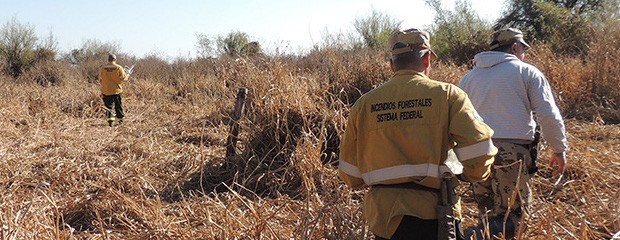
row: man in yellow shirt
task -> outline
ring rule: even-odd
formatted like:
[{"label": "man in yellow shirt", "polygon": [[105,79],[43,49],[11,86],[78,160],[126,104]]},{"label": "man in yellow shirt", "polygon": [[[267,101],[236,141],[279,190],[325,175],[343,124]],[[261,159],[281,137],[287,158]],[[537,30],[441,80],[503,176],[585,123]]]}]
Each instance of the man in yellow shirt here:
[{"label": "man in yellow shirt", "polygon": [[[378,239],[438,239],[438,215],[435,210],[440,203],[439,191],[443,175],[447,173],[456,172],[445,164],[450,154],[455,155],[462,166],[462,172],[456,177],[467,182],[476,182],[487,178],[497,150],[491,142],[493,131],[479,117],[467,96],[462,90],[452,84],[428,79],[431,61],[437,57],[430,47],[430,38],[427,32],[415,29],[394,32],[390,37],[392,78],[380,86],[363,95],[352,107],[340,148],[339,175],[346,184],[353,188],[371,187],[364,197],[364,213],[370,229]],[[454,195],[456,218],[460,219],[460,199]],[[462,237],[461,231],[457,228],[458,236]],[[459,183],[454,179],[453,184]]]},{"label": "man in yellow shirt", "polygon": [[[103,98],[104,104],[107,110],[106,120],[111,128],[114,122],[117,118],[120,124],[124,119],[125,115],[123,111],[122,100],[122,90],[123,92],[122,84],[127,81],[129,76],[126,73],[123,67],[116,63],[116,56],[113,54],[109,54],[108,59],[108,63],[102,66],[99,71],[99,81]],[[113,109],[116,111],[114,115]]]}]

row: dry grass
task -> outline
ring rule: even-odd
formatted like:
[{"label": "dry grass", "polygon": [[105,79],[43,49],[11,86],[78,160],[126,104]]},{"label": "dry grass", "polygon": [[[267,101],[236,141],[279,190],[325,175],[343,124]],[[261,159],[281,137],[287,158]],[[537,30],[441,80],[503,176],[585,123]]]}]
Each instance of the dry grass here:
[{"label": "dry grass", "polygon": [[[88,70],[57,67],[63,71],[53,84],[44,84],[46,80],[13,80],[0,75],[1,112],[0,131],[4,139],[0,144],[0,239],[371,239],[361,212],[362,192],[351,192],[338,178],[333,164],[349,107],[361,94],[390,77],[389,67],[383,54],[370,51],[347,52],[326,49],[303,57],[201,60],[167,63],[152,57],[138,60],[134,77],[127,83],[124,98],[128,122],[111,128],[102,119],[104,114],[97,86],[86,79]],[[580,98],[601,107],[597,113],[602,121],[613,122],[618,113],[614,105],[603,106],[589,97],[601,93],[579,87],[593,78],[572,69],[587,63],[570,59],[557,59],[541,45],[532,61],[548,74],[555,91],[560,93],[559,105],[573,118],[567,121],[571,149],[567,171],[559,180],[550,178],[551,168],[543,166],[534,182],[536,210],[528,223],[525,239],[606,239],[620,229],[620,141],[620,127],[576,119],[592,120],[588,104],[579,105]],[[249,89],[245,115],[239,122],[241,130],[237,156],[225,158],[225,146],[236,92],[241,86]],[[468,69],[440,63],[431,70],[434,78],[455,83]],[[466,223],[471,223],[474,214],[471,198],[465,197]],[[550,152],[544,150],[541,164],[546,164]],[[620,92],[615,88],[607,96],[618,96]]]}]

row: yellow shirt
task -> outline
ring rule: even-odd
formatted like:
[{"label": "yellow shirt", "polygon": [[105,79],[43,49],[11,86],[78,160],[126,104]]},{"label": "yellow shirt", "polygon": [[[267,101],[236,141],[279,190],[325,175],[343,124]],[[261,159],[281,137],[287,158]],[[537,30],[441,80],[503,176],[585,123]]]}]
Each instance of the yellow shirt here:
[{"label": "yellow shirt", "polygon": [[114,62],[110,62],[107,64],[102,66],[99,71],[99,82],[101,87],[101,91],[103,95],[113,95],[122,93],[122,85],[128,78],[125,72],[123,67]]},{"label": "yellow shirt", "polygon": [[[397,71],[389,81],[363,95],[352,107],[340,148],[339,175],[347,185],[357,188],[379,184],[392,184],[414,182],[431,188],[440,189],[440,171],[445,168],[444,162],[450,149],[454,149],[455,154],[463,166],[462,179],[473,182],[485,179],[489,176],[493,157],[497,151],[491,141],[493,131],[479,118],[466,94],[454,85],[432,80],[420,72],[408,70]],[[388,238],[394,233],[404,214],[426,219],[437,219],[435,209],[439,200],[437,193],[421,190],[372,187],[365,196],[364,205],[365,215],[371,231],[379,236]],[[457,202],[457,216],[460,217],[460,208]]]}]

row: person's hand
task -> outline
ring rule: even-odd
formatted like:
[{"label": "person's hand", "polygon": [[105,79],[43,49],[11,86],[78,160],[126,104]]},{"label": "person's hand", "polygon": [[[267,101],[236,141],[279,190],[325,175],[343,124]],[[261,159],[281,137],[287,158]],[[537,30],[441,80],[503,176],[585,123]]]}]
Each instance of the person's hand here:
[{"label": "person's hand", "polygon": [[550,160],[549,166],[553,168],[556,164],[558,165],[558,169],[554,170],[552,174],[553,177],[556,177],[564,172],[565,168],[566,162],[565,158],[564,153],[553,153]]}]

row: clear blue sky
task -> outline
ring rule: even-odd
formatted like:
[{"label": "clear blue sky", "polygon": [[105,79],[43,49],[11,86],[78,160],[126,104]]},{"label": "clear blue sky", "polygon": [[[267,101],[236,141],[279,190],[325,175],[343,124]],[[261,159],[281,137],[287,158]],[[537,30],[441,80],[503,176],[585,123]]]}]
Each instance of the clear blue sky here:
[{"label": "clear blue sky", "polygon": [[[116,0],[103,1],[63,0],[54,1],[44,0],[0,0],[0,23],[4,24],[14,17],[21,23],[33,26],[39,37],[44,38],[52,34],[58,42],[59,51],[64,52],[81,47],[86,40],[96,39],[102,42],[119,43],[122,52],[132,54],[139,57],[152,53],[168,57],[191,57],[196,55],[197,34],[204,34],[212,38],[225,35],[233,31],[247,32],[251,40],[260,42],[263,48],[272,51],[277,47],[282,52],[295,53],[312,48],[313,43],[321,43],[325,32],[336,33],[353,31],[353,23],[356,18],[369,16],[373,8],[378,11],[403,22],[402,28],[417,27],[422,28],[432,24],[434,13],[422,0],[314,0],[308,1],[286,0],[255,1],[167,0],[132,0],[128,1]],[[482,17],[489,20],[495,20],[500,15],[504,1],[490,0],[472,0],[472,8]],[[452,10],[455,0],[443,0],[444,9]]]}]

